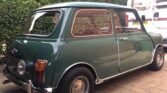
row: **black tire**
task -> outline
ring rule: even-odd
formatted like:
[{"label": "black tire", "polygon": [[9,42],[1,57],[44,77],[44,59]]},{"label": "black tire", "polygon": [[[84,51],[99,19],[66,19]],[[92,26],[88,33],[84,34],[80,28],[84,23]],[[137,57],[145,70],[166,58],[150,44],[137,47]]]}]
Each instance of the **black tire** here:
[{"label": "black tire", "polygon": [[164,47],[164,52],[167,53],[167,47]]},{"label": "black tire", "polygon": [[[89,69],[82,67],[77,67],[79,68],[75,68],[70,71],[64,76],[59,85],[58,90],[56,93],[93,93],[95,84],[95,81],[93,76]],[[83,92],[78,92],[79,90],[81,91],[85,91]]]},{"label": "black tire", "polygon": [[164,52],[162,47],[158,47],[155,52],[154,56],[153,61],[149,66],[150,69],[154,71],[157,71],[161,69],[164,63]]}]

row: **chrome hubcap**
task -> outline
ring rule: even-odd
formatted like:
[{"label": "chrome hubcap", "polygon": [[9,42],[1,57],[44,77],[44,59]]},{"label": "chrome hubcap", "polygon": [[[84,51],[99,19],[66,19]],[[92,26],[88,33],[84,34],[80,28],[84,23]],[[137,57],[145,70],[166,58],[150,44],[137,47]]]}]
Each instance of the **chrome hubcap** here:
[{"label": "chrome hubcap", "polygon": [[84,76],[80,76],[76,78],[73,80],[73,81],[71,85],[71,90],[70,88],[71,92],[69,93],[88,93],[89,89],[89,84],[88,79]]},{"label": "chrome hubcap", "polygon": [[163,54],[162,53],[158,53],[156,59],[156,61],[159,67],[160,66],[163,64]]}]

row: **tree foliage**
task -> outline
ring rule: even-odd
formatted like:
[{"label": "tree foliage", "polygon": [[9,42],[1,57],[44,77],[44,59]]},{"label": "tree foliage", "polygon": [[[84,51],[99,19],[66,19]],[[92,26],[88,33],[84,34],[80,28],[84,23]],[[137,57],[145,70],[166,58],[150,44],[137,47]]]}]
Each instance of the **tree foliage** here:
[{"label": "tree foliage", "polygon": [[[53,3],[59,2],[72,1],[76,1],[74,0],[0,0],[0,55],[2,52],[2,43],[7,43],[11,40],[17,35],[23,32],[24,31],[23,28],[27,20],[28,16],[30,16],[32,11],[33,10],[41,6]],[[88,1],[105,2],[110,2],[118,4],[125,4],[126,0],[86,0]],[[78,1],[87,1],[85,0],[75,0]]]}]

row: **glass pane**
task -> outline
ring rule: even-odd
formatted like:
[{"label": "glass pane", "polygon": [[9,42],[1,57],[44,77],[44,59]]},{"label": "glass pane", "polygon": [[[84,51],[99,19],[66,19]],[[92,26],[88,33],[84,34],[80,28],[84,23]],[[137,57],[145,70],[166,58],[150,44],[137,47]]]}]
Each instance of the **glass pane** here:
[{"label": "glass pane", "polygon": [[60,16],[60,12],[55,12],[51,11],[53,12],[45,12],[37,13],[33,16],[31,25],[28,33],[31,34],[35,34],[46,35],[50,35],[58,23],[59,21]]},{"label": "glass pane", "polygon": [[82,9],[78,11],[74,21],[72,33],[74,34],[72,35],[79,36],[92,35],[107,34],[111,34],[111,14],[108,10],[104,9]]},{"label": "glass pane", "polygon": [[124,33],[127,32],[125,33],[129,32],[127,33],[136,32],[142,31],[140,22],[138,20],[134,14],[135,13],[131,12],[126,11],[128,12],[119,11],[114,13],[114,17],[115,29],[116,33]]}]

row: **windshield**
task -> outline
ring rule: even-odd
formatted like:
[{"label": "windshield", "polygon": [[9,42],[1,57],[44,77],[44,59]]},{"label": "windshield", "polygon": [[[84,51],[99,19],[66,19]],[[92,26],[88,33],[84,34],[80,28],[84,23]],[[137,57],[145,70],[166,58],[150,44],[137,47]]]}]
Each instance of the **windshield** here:
[{"label": "windshield", "polygon": [[132,5],[132,7],[136,8],[138,11],[147,11],[147,10],[151,9],[151,6],[150,6],[152,2],[153,1],[147,0],[133,0]]},{"label": "windshield", "polygon": [[61,12],[59,11],[47,11],[45,12],[40,12],[36,13],[32,16],[30,24],[28,22],[28,25],[30,25],[27,32],[25,33],[30,35],[32,35],[30,34],[43,35],[49,35],[53,32],[59,21]]}]

